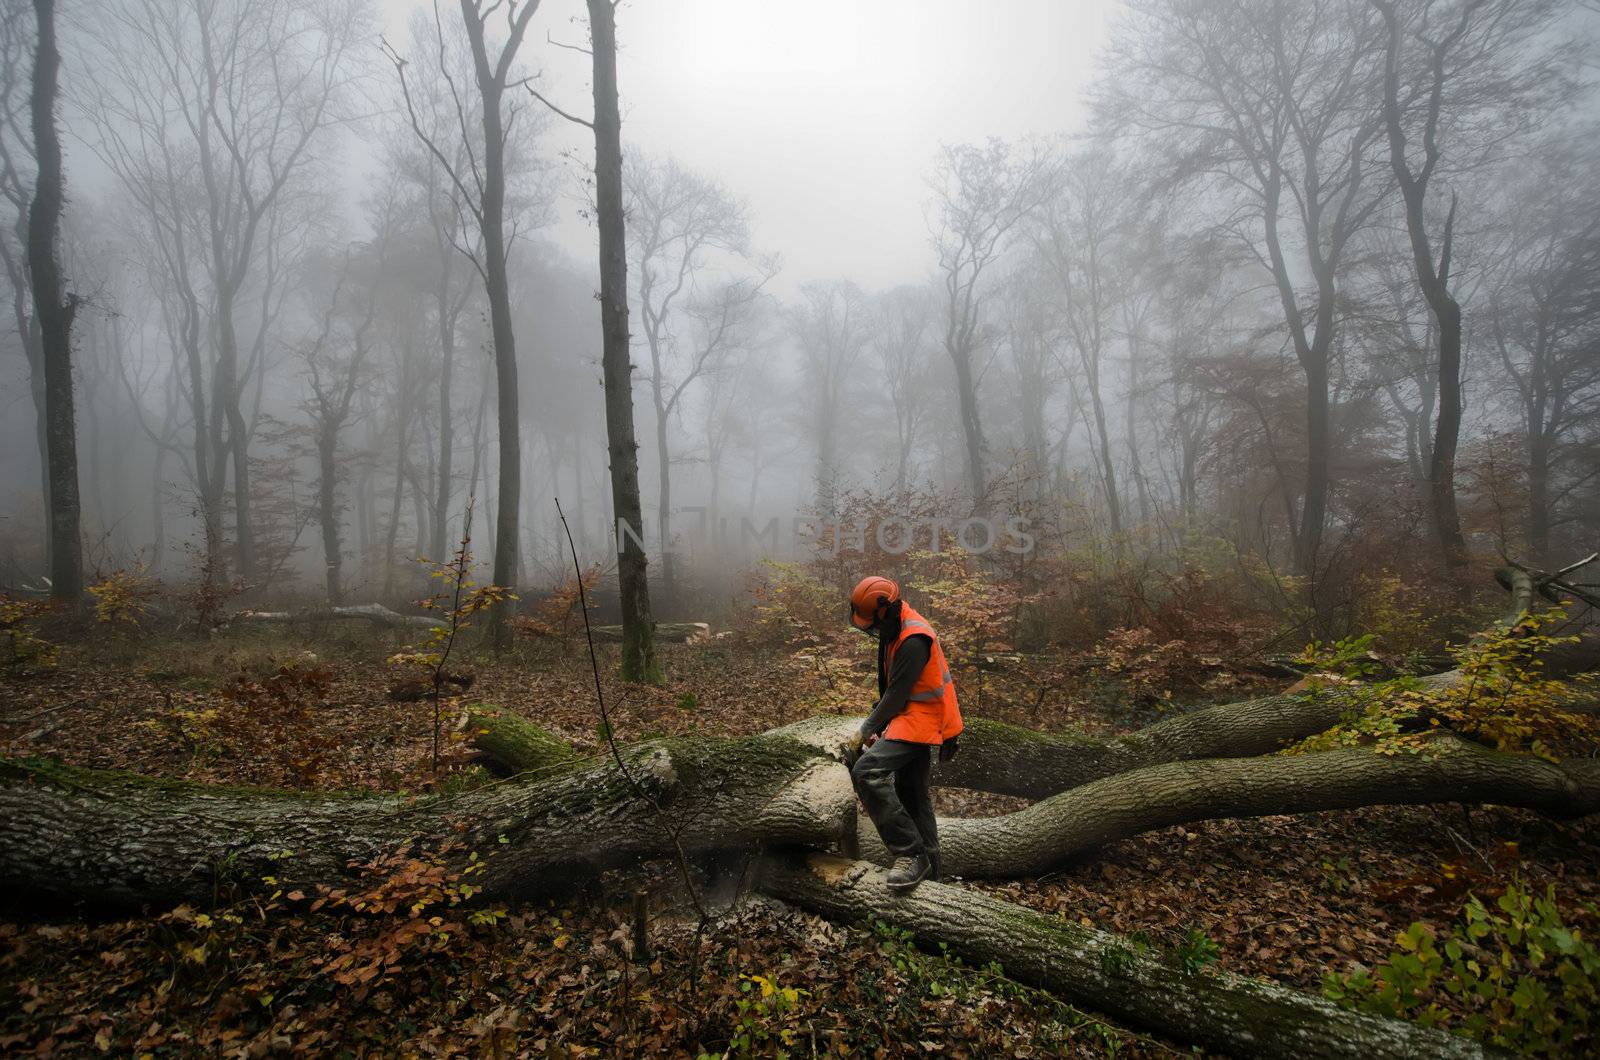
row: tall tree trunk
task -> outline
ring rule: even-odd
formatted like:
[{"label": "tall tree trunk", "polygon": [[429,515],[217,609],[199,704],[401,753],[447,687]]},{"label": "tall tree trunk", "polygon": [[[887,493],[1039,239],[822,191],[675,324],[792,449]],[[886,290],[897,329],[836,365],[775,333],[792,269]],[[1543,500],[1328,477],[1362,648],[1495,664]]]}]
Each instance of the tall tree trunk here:
[{"label": "tall tree trunk", "polygon": [[947,345],[956,372],[959,409],[965,445],[967,479],[975,510],[983,505],[987,487],[983,453],[984,447],[976,385],[972,370],[970,350],[951,344]]},{"label": "tall tree trunk", "polygon": [[[518,581],[519,519],[521,508],[521,445],[517,359],[510,303],[506,236],[504,231],[506,126],[501,109],[509,69],[529,19],[538,6],[538,0],[529,0],[513,18],[510,38],[504,43],[498,60],[492,64],[487,51],[485,23],[489,15],[473,0],[459,0],[469,39],[482,102],[483,178],[478,214],[483,242],[483,270],[495,355],[499,468],[492,577],[493,584],[513,589]],[[498,650],[509,646],[512,602],[508,597],[497,602],[491,611],[489,625],[492,642]]]},{"label": "tall tree trunk", "polygon": [[35,414],[35,442],[38,460],[40,493],[45,517],[44,562],[47,570],[50,562],[49,535],[49,454],[44,369],[37,322],[28,311],[31,300],[25,251],[28,237],[26,211],[19,209],[14,229],[18,247],[25,255],[20,258],[13,254],[9,244],[0,245],[0,258],[4,263],[11,291],[14,326],[28,365],[30,390]]},{"label": "tall tree trunk", "polygon": [[254,576],[256,563],[248,458],[249,429],[241,409],[242,385],[238,377],[238,340],[233,317],[235,298],[225,287],[218,292],[217,304],[219,348],[217,385],[227,429],[226,454],[232,463],[235,524],[236,561],[239,575],[248,580]]},{"label": "tall tree trunk", "polygon": [[164,466],[168,453],[166,444],[157,447],[152,475],[151,492],[152,516],[151,571],[152,575],[159,575],[163,569],[165,550],[165,529],[163,488]]},{"label": "tall tree trunk", "polygon": [[596,194],[598,221],[603,349],[602,362],[613,503],[619,551],[618,572],[624,638],[621,669],[625,680],[660,684],[663,679],[654,648],[654,627],[647,580],[647,556],[636,534],[643,530],[633,409],[632,370],[629,349],[625,220],[623,207],[619,101],[617,80],[614,0],[587,0],[590,23],[593,75]]},{"label": "tall tree trunk", "polygon": [[1129,474],[1138,497],[1140,522],[1148,524],[1151,517],[1151,505],[1148,487],[1143,470],[1138,437],[1138,397],[1141,378],[1141,351],[1139,339],[1139,324],[1135,323],[1129,330],[1128,338],[1129,354],[1129,380],[1126,407],[1127,411],[1126,440],[1129,463]]},{"label": "tall tree trunk", "polygon": [[39,324],[45,387],[49,477],[50,566],[53,598],[77,608],[83,591],[80,515],[71,358],[71,331],[77,299],[66,294],[57,254],[57,239],[64,198],[64,175],[55,115],[60,56],[57,50],[53,0],[35,0],[38,34],[32,85],[31,116],[37,163],[35,194],[29,213],[28,260],[36,318]]},{"label": "tall tree trunk", "polygon": [[1087,379],[1095,425],[1100,472],[1111,532],[1116,550],[1120,552],[1122,547],[1122,515],[1120,495],[1117,482],[1114,453],[1111,448],[1107,418],[1100,385],[1099,355],[1096,351],[1094,370],[1087,375]]},{"label": "tall tree trunk", "polygon": [[384,554],[384,598],[391,598],[394,592],[396,567],[395,558],[399,519],[402,508],[405,474],[406,424],[409,419],[409,410],[402,404],[397,421],[397,447],[394,480],[394,493],[390,510]]},{"label": "tall tree trunk", "polygon": [[342,568],[342,555],[335,487],[337,471],[336,450],[338,424],[325,422],[318,425],[317,444],[319,464],[319,508],[322,542],[325,558],[327,599],[331,607],[343,604]]},{"label": "tall tree trunk", "polygon": [[675,568],[671,537],[671,505],[669,421],[670,415],[664,404],[660,376],[660,366],[658,358],[652,381],[652,393],[655,406],[658,473],[658,531],[662,560],[662,583],[670,605],[675,588]]},{"label": "tall tree trunk", "polygon": [[1463,410],[1462,385],[1462,316],[1460,306],[1441,283],[1435,298],[1428,299],[1439,322],[1439,407],[1428,470],[1430,509],[1435,532],[1442,548],[1446,564],[1460,572],[1467,564],[1466,546],[1460,523],[1455,486],[1455,467]]},{"label": "tall tree trunk", "polygon": [[1307,465],[1300,524],[1296,542],[1296,569],[1313,583],[1326,521],[1327,500],[1330,481],[1331,416],[1330,407],[1330,388],[1327,351],[1313,348],[1303,362],[1307,387]]},{"label": "tall tree trunk", "polygon": [[1371,0],[1385,21],[1388,32],[1384,85],[1384,122],[1390,149],[1391,168],[1401,192],[1417,281],[1436,323],[1439,346],[1437,379],[1438,413],[1427,471],[1431,522],[1447,566],[1458,574],[1467,562],[1456,497],[1454,475],[1462,415],[1462,311],[1449,289],[1450,266],[1457,199],[1453,194],[1443,230],[1437,263],[1426,226],[1426,197],[1440,154],[1436,133],[1444,94],[1446,52],[1467,28],[1469,15],[1463,15],[1457,29],[1440,43],[1429,45],[1431,85],[1427,103],[1427,131],[1423,145],[1426,161],[1414,172],[1407,155],[1407,141],[1400,108],[1399,66],[1401,61],[1402,27],[1393,3]]},{"label": "tall tree trunk", "polygon": [[[35,412],[35,442],[38,453],[41,495],[45,523],[44,548],[44,565],[49,570],[52,560],[50,498],[49,418],[45,369],[38,323],[36,319],[26,319],[22,335],[30,364],[30,386]],[[19,298],[30,298],[29,288],[23,286],[19,291]]]},{"label": "tall tree trunk", "polygon": [[1541,422],[1538,429],[1529,431],[1528,446],[1528,485],[1527,546],[1532,560],[1535,564],[1546,565],[1550,563],[1551,502],[1550,495],[1550,446]]},{"label": "tall tree trunk", "polygon": [[439,340],[442,359],[439,392],[439,414],[440,432],[436,486],[433,502],[431,557],[442,562],[449,554],[450,544],[448,539],[449,507],[452,495],[453,453],[453,424],[452,391],[456,338],[457,313],[450,296],[453,248],[448,241],[435,239],[441,260],[439,283],[436,296],[439,328]]},{"label": "tall tree trunk", "polygon": [[[483,431],[488,400],[488,391],[486,385],[480,393],[474,421],[474,427],[472,439],[472,461],[470,473],[468,477],[469,484],[468,495],[469,504],[476,506],[478,502],[483,458]],[[462,538],[467,539],[471,537],[471,525],[463,525]]]},{"label": "tall tree trunk", "polygon": [[[504,134],[500,109],[502,89],[496,85],[486,83],[483,104],[483,123],[485,139],[485,180],[482,204],[486,288],[495,350],[499,468],[492,581],[496,585],[514,589],[518,579],[519,532],[518,527],[521,502],[521,452],[517,363],[511,313],[504,230]],[[495,604],[489,625],[496,648],[509,646],[511,601],[505,598]]]}]

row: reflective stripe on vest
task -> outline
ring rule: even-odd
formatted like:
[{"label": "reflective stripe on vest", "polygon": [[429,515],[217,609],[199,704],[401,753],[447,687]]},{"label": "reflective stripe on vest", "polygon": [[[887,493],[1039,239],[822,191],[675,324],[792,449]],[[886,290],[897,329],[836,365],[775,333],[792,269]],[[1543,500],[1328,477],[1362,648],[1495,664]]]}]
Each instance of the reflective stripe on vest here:
[{"label": "reflective stripe on vest", "polygon": [[928,663],[915,682],[906,709],[891,722],[884,732],[887,738],[935,745],[958,734],[963,727],[953,681],[939,638],[929,623],[908,604],[902,603],[901,632],[887,652],[885,666],[891,668],[895,651],[908,636],[919,635],[928,637],[931,647]]}]

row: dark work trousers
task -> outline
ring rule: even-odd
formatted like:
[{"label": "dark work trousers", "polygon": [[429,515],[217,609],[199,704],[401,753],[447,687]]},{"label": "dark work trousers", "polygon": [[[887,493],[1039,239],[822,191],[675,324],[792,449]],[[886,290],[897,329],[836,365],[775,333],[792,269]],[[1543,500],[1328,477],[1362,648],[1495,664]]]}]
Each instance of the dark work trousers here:
[{"label": "dark work trousers", "polygon": [[932,745],[880,738],[862,754],[852,770],[853,785],[888,850],[896,856],[910,856],[937,851],[938,843],[934,811],[930,790]]}]

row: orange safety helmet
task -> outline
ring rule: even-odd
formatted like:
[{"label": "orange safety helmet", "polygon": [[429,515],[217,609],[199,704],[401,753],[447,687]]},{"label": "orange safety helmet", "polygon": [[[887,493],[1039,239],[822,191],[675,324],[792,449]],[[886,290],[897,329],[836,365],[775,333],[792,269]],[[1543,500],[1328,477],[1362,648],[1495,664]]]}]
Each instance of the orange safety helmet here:
[{"label": "orange safety helmet", "polygon": [[880,576],[868,576],[860,581],[851,592],[850,600],[851,606],[850,622],[858,629],[865,630],[871,627],[876,617],[877,608],[900,600],[900,589],[894,581]]}]

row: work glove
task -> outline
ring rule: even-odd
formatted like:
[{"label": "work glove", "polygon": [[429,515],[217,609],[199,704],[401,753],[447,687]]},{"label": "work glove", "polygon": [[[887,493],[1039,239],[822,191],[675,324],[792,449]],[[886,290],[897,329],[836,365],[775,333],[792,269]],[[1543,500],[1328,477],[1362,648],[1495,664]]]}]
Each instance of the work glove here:
[{"label": "work glove", "polygon": [[847,768],[853,768],[863,752],[864,740],[862,733],[858,730],[851,735],[847,740],[841,743],[840,748],[841,757]]},{"label": "work glove", "polygon": [[938,761],[942,763],[948,762],[955,758],[959,750],[959,736],[953,736],[940,743],[938,755]]}]

